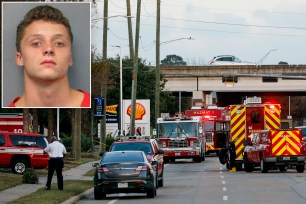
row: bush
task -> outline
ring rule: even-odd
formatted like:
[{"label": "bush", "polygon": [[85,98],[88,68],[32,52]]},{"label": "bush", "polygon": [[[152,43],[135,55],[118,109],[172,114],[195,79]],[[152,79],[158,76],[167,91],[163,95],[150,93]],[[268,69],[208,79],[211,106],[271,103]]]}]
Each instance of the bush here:
[{"label": "bush", "polygon": [[106,141],[105,144],[106,142],[105,150],[108,151],[109,151],[110,147],[114,141],[114,138],[110,136],[111,137],[106,137]]},{"label": "bush", "polygon": [[22,178],[22,182],[28,184],[38,184],[39,178],[36,172],[33,168],[27,168],[24,173]]},{"label": "bush", "polygon": [[[92,144],[91,137],[84,135],[82,135],[81,138],[81,150],[82,152],[86,152],[91,148]],[[72,140],[71,136],[63,134],[61,137],[62,142],[66,148],[66,149],[69,153],[71,150],[72,144]]]}]

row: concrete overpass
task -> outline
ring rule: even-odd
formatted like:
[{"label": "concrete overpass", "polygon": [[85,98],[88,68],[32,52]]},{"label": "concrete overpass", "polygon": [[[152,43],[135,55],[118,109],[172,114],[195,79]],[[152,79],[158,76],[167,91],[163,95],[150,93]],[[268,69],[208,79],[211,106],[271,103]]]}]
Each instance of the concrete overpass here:
[{"label": "concrete overpass", "polygon": [[262,66],[246,65],[240,66],[234,65],[236,66],[161,66],[161,72],[167,81],[164,91],[179,92],[187,92],[192,93],[193,103],[194,105],[201,104],[213,104],[216,98],[229,97],[236,97],[260,95],[276,93],[283,95],[306,95],[306,65],[260,65]]}]

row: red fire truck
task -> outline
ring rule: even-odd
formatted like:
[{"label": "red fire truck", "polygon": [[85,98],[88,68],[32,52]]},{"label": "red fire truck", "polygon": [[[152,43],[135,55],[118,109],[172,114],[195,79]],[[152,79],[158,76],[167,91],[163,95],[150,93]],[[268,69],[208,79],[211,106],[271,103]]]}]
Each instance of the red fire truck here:
[{"label": "red fire truck", "polygon": [[0,131],[13,132],[18,133],[22,133],[23,131],[23,114],[21,113],[0,113]]},{"label": "red fire truck", "polygon": [[222,113],[224,109],[225,108],[219,107],[206,107],[208,108],[198,109],[186,110],[185,113],[186,116],[201,116],[201,120],[202,124],[203,134],[206,140],[206,155],[209,155],[210,153],[214,153],[218,154],[221,149],[222,148],[226,147],[226,141],[228,141],[229,133],[229,120],[222,118]]},{"label": "red fire truck", "polygon": [[205,138],[203,137],[201,123],[201,118],[197,116],[184,116],[180,117],[176,117],[170,118],[171,117],[157,119],[157,134],[156,139],[158,142],[161,149],[164,150],[164,158],[165,162],[175,162],[175,159],[186,158],[192,158],[196,162],[200,162],[205,160]]},{"label": "red fire truck", "polygon": [[[226,108],[224,117],[230,121],[230,137],[229,141],[234,141],[236,150],[236,165],[238,170],[242,170],[243,158],[243,153],[245,144],[250,143],[253,133],[258,133],[262,130],[280,129],[280,118],[281,108],[280,104],[262,103],[260,97],[254,97],[246,99],[244,104],[238,105],[231,105]],[[220,162],[222,163],[226,163],[229,169],[228,158],[221,158],[225,156],[225,154],[220,155]],[[221,151],[225,152],[225,149]]]}]

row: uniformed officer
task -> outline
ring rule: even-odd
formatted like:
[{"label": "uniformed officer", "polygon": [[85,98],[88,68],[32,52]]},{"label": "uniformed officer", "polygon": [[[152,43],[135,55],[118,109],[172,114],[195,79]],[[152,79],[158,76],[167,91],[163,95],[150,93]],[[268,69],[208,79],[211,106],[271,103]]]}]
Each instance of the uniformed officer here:
[{"label": "uniformed officer", "polygon": [[51,183],[54,172],[56,169],[57,177],[58,189],[61,190],[63,190],[63,179],[62,170],[64,166],[64,161],[63,159],[66,153],[66,149],[64,145],[58,141],[57,137],[53,136],[51,139],[51,143],[43,150],[48,153],[50,157],[48,165],[48,177],[45,190],[51,190]]}]

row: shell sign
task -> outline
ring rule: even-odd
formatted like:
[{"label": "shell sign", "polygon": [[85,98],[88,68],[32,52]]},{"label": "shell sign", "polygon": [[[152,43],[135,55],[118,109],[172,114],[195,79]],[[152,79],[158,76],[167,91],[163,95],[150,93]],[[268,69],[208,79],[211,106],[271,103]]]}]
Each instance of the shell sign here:
[{"label": "shell sign", "polygon": [[[135,120],[142,120],[144,115],[146,114],[146,110],[144,106],[140,103],[136,103],[135,112]],[[131,118],[131,105],[130,105],[127,110],[127,116],[128,114]]]}]

